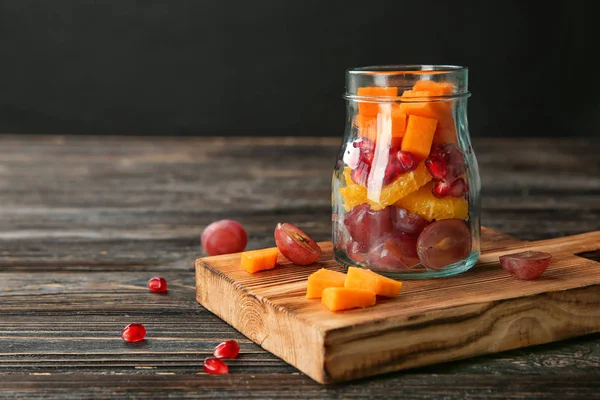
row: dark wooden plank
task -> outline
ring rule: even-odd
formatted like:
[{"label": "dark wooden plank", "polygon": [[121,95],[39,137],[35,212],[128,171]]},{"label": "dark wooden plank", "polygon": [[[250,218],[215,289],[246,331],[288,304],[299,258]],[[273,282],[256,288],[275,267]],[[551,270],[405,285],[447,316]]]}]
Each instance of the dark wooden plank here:
[{"label": "dark wooden plank", "polygon": [[[305,139],[90,137],[24,136],[0,136],[0,379],[0,396],[28,398],[39,397],[174,397],[317,398],[387,397],[395,393],[407,398],[439,398],[491,397],[589,398],[599,392],[600,339],[598,335],[401,373],[338,388],[322,388],[280,360],[258,348],[195,303],[193,287],[193,260],[202,254],[198,239],[205,224],[225,216],[243,221],[250,233],[249,249],[272,245],[272,227],[281,219],[296,223],[320,241],[330,238],[330,174],[340,139]],[[541,139],[475,139],[483,183],[483,224],[522,239],[537,240],[600,229],[600,142],[596,139],[545,140]],[[232,363],[232,375],[225,377],[194,375],[201,370],[200,363],[217,341],[237,337],[248,356]],[[147,347],[126,348],[117,336],[122,325],[136,319],[153,325]],[[169,279],[172,289],[168,297],[151,297],[144,289],[145,280],[159,271]],[[157,381],[157,391],[148,388]]]}]

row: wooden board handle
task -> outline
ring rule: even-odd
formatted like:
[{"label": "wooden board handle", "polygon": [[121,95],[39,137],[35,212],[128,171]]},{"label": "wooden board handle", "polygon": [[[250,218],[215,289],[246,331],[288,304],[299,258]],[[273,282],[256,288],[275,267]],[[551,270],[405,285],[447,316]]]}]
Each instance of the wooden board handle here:
[{"label": "wooden board handle", "polygon": [[526,242],[508,246],[503,250],[488,252],[481,256],[479,260],[480,263],[485,263],[497,261],[500,256],[513,253],[527,250],[547,252],[553,255],[572,255],[587,252],[600,250],[600,231],[593,231],[586,233],[563,237],[531,242]]}]

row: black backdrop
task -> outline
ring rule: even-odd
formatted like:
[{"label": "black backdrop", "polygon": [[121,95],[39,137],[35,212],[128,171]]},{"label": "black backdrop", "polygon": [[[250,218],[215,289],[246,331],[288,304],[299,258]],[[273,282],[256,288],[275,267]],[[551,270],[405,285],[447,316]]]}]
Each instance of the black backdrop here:
[{"label": "black backdrop", "polygon": [[600,136],[600,74],[589,58],[599,50],[594,1],[535,2],[531,1],[423,1],[419,0],[357,1],[298,0],[238,1],[26,0],[0,0],[0,133],[248,135],[341,135],[344,121],[344,69],[366,65],[408,63],[435,63],[467,65],[470,69],[472,97],[469,102],[469,123],[473,136]]}]

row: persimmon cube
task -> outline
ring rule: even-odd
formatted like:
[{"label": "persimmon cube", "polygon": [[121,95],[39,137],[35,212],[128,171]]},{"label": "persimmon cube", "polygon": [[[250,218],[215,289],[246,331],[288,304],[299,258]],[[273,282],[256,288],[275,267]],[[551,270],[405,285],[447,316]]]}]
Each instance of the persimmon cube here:
[{"label": "persimmon cube", "polygon": [[368,290],[336,287],[331,287],[323,290],[322,295],[322,304],[331,311],[340,311],[349,309],[370,307],[376,303],[376,293]]},{"label": "persimmon cube", "polygon": [[320,298],[322,297],[322,291],[329,287],[343,287],[346,279],[346,274],[340,272],[322,268],[308,276],[308,283],[306,297],[307,299]]},{"label": "persimmon cube", "polygon": [[374,292],[378,295],[392,298],[398,295],[402,286],[401,282],[392,279],[378,274],[370,270],[356,267],[349,267],[348,270],[344,286],[346,288],[361,289]]},{"label": "persimmon cube", "polygon": [[408,122],[403,140],[402,139],[401,150],[411,153],[417,157],[423,159],[427,158],[431,150],[433,139],[438,121],[435,119],[423,117],[415,115],[410,115],[408,118]]},{"label": "persimmon cube", "polygon": [[278,248],[267,248],[269,249],[264,249],[248,251],[241,253],[241,266],[247,273],[253,274],[260,271],[272,269],[276,266],[277,262],[278,252]]}]

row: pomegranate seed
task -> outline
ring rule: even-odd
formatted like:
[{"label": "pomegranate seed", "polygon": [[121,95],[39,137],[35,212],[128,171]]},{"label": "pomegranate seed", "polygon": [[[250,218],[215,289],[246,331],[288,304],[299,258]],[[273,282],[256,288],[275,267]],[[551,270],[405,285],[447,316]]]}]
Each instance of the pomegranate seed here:
[{"label": "pomegranate seed", "polygon": [[448,182],[444,180],[439,180],[441,181],[436,182],[432,190],[432,192],[435,197],[442,198],[447,196],[450,194],[452,185]]},{"label": "pomegranate seed", "polygon": [[161,277],[152,277],[148,282],[148,289],[153,292],[158,293],[163,293],[167,291],[167,283],[165,279]]},{"label": "pomegranate seed", "polygon": [[367,138],[363,138],[353,142],[354,147],[357,147],[364,151],[374,151],[375,147],[375,143],[369,139]]},{"label": "pomegranate seed", "polygon": [[203,366],[204,372],[211,374],[229,374],[228,367],[222,360],[217,358],[211,357],[206,359],[205,360]]},{"label": "pomegranate seed", "polygon": [[369,174],[370,168],[370,166],[366,163],[361,161],[357,167],[351,171],[351,179],[356,183],[360,185],[366,186]]},{"label": "pomegranate seed", "polygon": [[240,346],[237,341],[233,340],[230,340],[223,342],[216,346],[214,350],[214,356],[218,358],[234,358],[238,355],[240,350]]},{"label": "pomegranate seed", "polygon": [[146,333],[145,327],[141,324],[134,323],[128,325],[122,330],[121,335],[122,339],[128,342],[138,342],[144,340]]},{"label": "pomegranate seed", "polygon": [[450,195],[454,197],[458,198],[462,197],[467,190],[467,185],[464,179],[460,178],[459,177],[451,186],[449,192]]},{"label": "pomegranate seed", "polygon": [[425,161],[425,165],[430,173],[434,179],[439,180],[443,179],[447,173],[447,164],[443,157],[436,155],[431,156]]},{"label": "pomegranate seed", "polygon": [[396,157],[391,157],[386,167],[386,168],[383,180],[383,184],[386,185],[392,182],[401,174],[405,172],[404,167]]},{"label": "pomegranate seed", "polygon": [[373,160],[374,156],[375,147],[375,143],[369,139],[363,138],[363,139],[353,142],[353,146],[360,149],[359,160],[369,165],[370,166]]},{"label": "pomegranate seed", "polygon": [[398,160],[403,167],[405,172],[409,172],[413,170],[417,167],[418,162],[416,158],[412,153],[403,151],[399,151],[395,154]]}]

